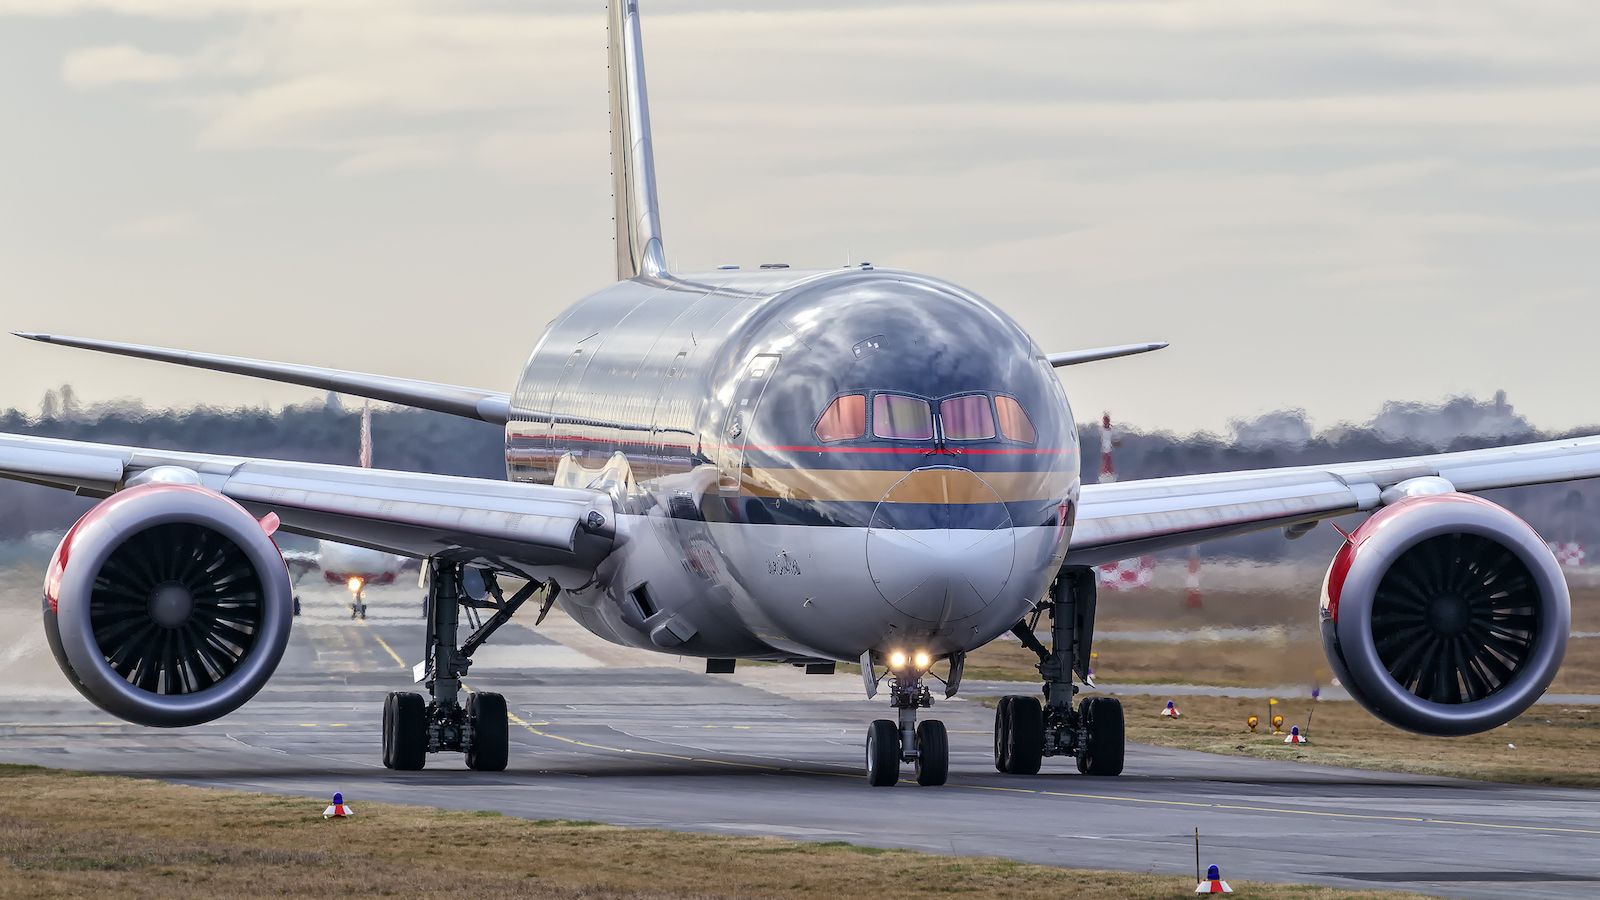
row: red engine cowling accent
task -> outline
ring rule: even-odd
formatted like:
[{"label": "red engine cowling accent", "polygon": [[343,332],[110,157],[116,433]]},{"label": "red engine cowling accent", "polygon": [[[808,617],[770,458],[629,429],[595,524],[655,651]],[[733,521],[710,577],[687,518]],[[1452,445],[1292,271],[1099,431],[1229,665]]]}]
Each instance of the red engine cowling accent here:
[{"label": "red engine cowling accent", "polygon": [[1479,497],[1449,492],[1408,497],[1381,509],[1350,534],[1333,559],[1323,583],[1319,620],[1330,665],[1352,697],[1380,718],[1400,727],[1431,735],[1475,734],[1511,720],[1539,698],[1560,666],[1570,629],[1570,601],[1561,570],[1540,535],[1506,509]]},{"label": "red engine cowling accent", "polygon": [[1355,562],[1363,544],[1388,524],[1399,521],[1408,516],[1408,511],[1424,506],[1440,504],[1477,504],[1515,518],[1502,507],[1476,496],[1458,493],[1411,496],[1380,509],[1349,534],[1345,542],[1336,554],[1325,577],[1321,607],[1323,617],[1336,623],[1338,619],[1339,601],[1351,567]]}]

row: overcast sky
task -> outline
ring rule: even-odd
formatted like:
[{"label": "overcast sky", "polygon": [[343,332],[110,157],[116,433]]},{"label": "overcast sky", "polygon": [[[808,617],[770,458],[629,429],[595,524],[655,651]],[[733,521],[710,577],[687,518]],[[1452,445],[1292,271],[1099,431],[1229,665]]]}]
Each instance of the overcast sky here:
[{"label": "overcast sky", "polygon": [[[1230,417],[1303,406],[1318,425],[1368,417],[1382,401],[1507,390],[1520,411],[1545,428],[1600,421],[1585,402],[1600,365],[1600,5],[1586,0],[1406,3],[1383,0],[847,3],[842,0],[641,0],[667,254],[682,269],[770,261],[829,266],[860,259],[942,275],[991,298],[1052,351],[1146,339],[1172,340],[1172,349],[1147,357],[1064,371],[1080,420],[1104,410],[1146,426],[1222,429]],[[612,280],[604,16],[599,3],[492,0],[0,0],[0,328],[90,335],[508,389],[543,327],[564,305]],[[0,404],[35,409],[45,389],[69,380],[88,401],[136,395],[152,405],[293,403],[312,392],[4,339],[0,346]]]}]

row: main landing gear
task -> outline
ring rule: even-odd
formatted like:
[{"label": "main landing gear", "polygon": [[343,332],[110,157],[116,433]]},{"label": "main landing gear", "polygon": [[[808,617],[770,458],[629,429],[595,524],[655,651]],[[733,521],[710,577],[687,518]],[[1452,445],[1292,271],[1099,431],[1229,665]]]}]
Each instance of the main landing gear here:
[{"label": "main landing gear", "polygon": [[[1074,710],[1073,702],[1077,689],[1072,675],[1087,681],[1096,601],[1096,580],[1092,568],[1063,569],[1051,587],[1050,599],[1012,631],[1039,658],[1038,669],[1043,679],[1044,703],[1034,696],[1004,696],[996,709],[994,751],[995,769],[1006,774],[1037,774],[1045,756],[1073,755],[1082,774],[1112,776],[1122,773],[1124,760],[1124,718],[1119,700],[1106,697],[1085,698]],[[1047,649],[1034,634],[1040,616],[1049,612],[1051,647]]]},{"label": "main landing gear", "polygon": [[[946,728],[943,722],[932,720],[917,723],[917,710],[932,706],[931,694],[925,682],[928,667],[931,663],[926,654],[918,652],[913,658],[897,651],[890,658],[888,676],[891,704],[897,712],[897,720],[879,719],[870,724],[866,742],[866,767],[869,784],[873,786],[890,786],[898,783],[902,762],[914,765],[917,784],[925,786],[938,786],[946,783],[948,775],[949,747]],[[876,692],[877,680],[870,653],[863,656],[863,673],[868,683],[869,697]],[[958,659],[951,664],[959,672],[960,663]]]},{"label": "main landing gear", "polygon": [[[481,771],[502,771],[508,763],[509,733],[506,701],[497,693],[471,692],[464,705],[460,702],[461,678],[467,673],[473,653],[542,585],[533,581],[507,600],[490,572],[484,575],[487,594],[484,600],[472,599],[462,587],[463,565],[434,559],[428,561],[428,592],[424,602],[427,622],[425,677],[429,700],[414,692],[392,692],[385,700],[383,720],[383,763],[388,769],[422,770],[428,753],[463,751],[468,768]],[[460,607],[495,611],[459,648],[456,638]]]}]

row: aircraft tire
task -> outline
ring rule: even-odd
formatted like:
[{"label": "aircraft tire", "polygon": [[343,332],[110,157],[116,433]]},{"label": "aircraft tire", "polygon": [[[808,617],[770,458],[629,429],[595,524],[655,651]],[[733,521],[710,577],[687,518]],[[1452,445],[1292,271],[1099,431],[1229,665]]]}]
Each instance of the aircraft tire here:
[{"label": "aircraft tire", "polygon": [[478,771],[502,771],[507,767],[509,750],[509,734],[507,708],[505,698],[497,693],[473,693],[468,699],[467,712],[473,731],[473,742],[466,754],[466,762],[469,768]]},{"label": "aircraft tire", "polygon": [[894,786],[898,781],[901,761],[901,744],[898,726],[891,720],[882,719],[873,721],[869,727],[866,743],[866,765],[869,784],[876,787]]},{"label": "aircraft tire", "polygon": [[1038,698],[1018,695],[1011,698],[1009,737],[1007,749],[1008,774],[1033,775],[1038,773],[1042,764],[1044,739],[1044,720],[1042,707]]},{"label": "aircraft tire", "polygon": [[392,692],[385,698],[383,724],[383,760],[386,767],[394,770],[411,771],[421,770],[425,767],[427,748],[427,715],[426,706],[421,695],[407,692]]},{"label": "aircraft tire", "polygon": [[1076,757],[1079,772],[1086,775],[1105,776],[1118,776],[1124,769],[1125,733],[1124,715],[1119,699],[1107,697],[1084,698],[1079,707],[1079,714],[1084,736]]},{"label": "aircraft tire", "polygon": [[996,708],[994,731],[994,764],[997,771],[1004,774],[1010,774],[1011,712],[1015,696],[1008,695],[1000,698]]},{"label": "aircraft tire", "polygon": [[918,724],[916,731],[918,755],[915,766],[917,783],[923,786],[942,786],[948,781],[949,750],[947,731],[943,721],[927,720]]}]

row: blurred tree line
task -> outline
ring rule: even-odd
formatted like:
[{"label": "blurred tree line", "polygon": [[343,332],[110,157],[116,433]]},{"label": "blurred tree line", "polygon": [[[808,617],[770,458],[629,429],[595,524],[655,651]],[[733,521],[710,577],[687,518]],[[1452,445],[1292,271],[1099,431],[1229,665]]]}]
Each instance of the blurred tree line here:
[{"label": "blurred tree line", "polygon": [[[1228,436],[1203,433],[1180,435],[1117,423],[1114,456],[1120,480],[1234,470],[1333,463],[1471,449],[1593,433],[1589,428],[1560,434],[1536,430],[1498,394],[1490,401],[1456,397],[1437,403],[1389,403],[1368,422],[1313,430],[1303,411],[1279,411],[1232,423]],[[186,411],[152,410],[127,402],[83,408],[68,385],[46,396],[36,417],[14,409],[0,412],[0,431],[132,446],[354,465],[358,459],[360,405],[343,405],[337,396],[280,410],[200,408]],[[375,467],[503,479],[503,431],[491,425],[428,412],[385,408],[372,413]],[[1549,540],[1578,541],[1600,554],[1600,528],[1591,512],[1599,501],[1600,483],[1583,482],[1499,491],[1487,495],[1529,521]],[[68,527],[93,502],[43,487],[0,480],[0,541]],[[1331,528],[1323,527],[1294,542],[1273,531],[1208,544],[1208,554],[1263,560],[1329,558],[1341,539]],[[1096,481],[1099,469],[1100,424],[1080,425],[1084,482]]]},{"label": "blurred tree line", "polygon": [[[1275,411],[1250,420],[1234,420],[1227,437],[1204,433],[1182,436],[1113,424],[1115,470],[1120,480],[1263,468],[1328,464],[1476,449],[1600,433],[1600,427],[1586,427],[1567,432],[1545,432],[1534,427],[1508,404],[1502,391],[1489,401],[1459,396],[1435,403],[1389,402],[1368,423],[1343,423],[1314,432],[1303,410]],[[1576,541],[1585,545],[1591,561],[1600,550],[1600,525],[1593,512],[1600,509],[1600,481],[1592,480],[1485,492],[1483,496],[1510,509],[1535,527],[1548,541]],[[1207,556],[1266,561],[1330,558],[1343,540],[1334,529],[1325,525],[1292,542],[1274,530],[1206,544]],[[1080,425],[1083,482],[1096,482],[1100,468],[1101,425]],[[1333,521],[1348,531],[1365,518],[1364,514]]]},{"label": "blurred tree line", "polygon": [[[61,402],[61,395],[71,396],[70,388],[49,394],[37,418],[13,409],[0,412],[0,431],[129,446],[349,465],[358,464],[361,405],[344,406],[333,396],[325,402],[291,406],[275,412],[264,409],[230,409],[200,408],[184,411],[152,411],[127,402],[83,409]],[[424,411],[374,408],[372,425],[374,467],[504,479],[503,430],[490,424]],[[35,532],[65,529],[93,503],[59,490],[0,480],[0,541]]]}]

